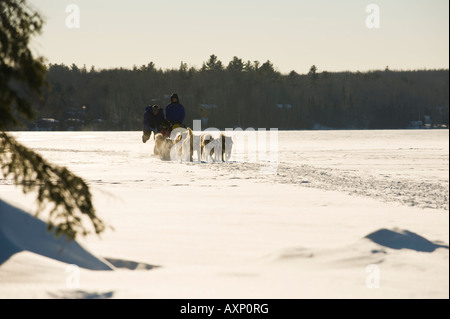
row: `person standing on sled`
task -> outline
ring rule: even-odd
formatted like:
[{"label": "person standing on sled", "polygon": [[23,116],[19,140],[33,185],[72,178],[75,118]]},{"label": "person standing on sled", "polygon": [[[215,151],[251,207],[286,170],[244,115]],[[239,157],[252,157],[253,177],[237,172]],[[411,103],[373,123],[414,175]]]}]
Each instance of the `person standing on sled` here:
[{"label": "person standing on sled", "polygon": [[147,106],[145,110],[144,116],[143,125],[144,126],[142,140],[145,144],[151,136],[152,131],[155,135],[162,130],[165,121],[163,110],[157,105],[152,106]]},{"label": "person standing on sled", "polygon": [[172,124],[172,129],[174,129],[180,127],[185,127],[183,123],[185,118],[185,110],[184,105],[180,104],[178,96],[176,93],[173,93],[170,99],[171,103],[167,105],[165,111],[167,120]]}]

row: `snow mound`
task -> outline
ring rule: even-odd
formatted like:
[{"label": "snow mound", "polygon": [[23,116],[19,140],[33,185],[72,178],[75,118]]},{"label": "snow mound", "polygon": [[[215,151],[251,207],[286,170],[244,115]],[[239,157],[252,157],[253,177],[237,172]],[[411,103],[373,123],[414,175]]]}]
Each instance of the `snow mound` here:
[{"label": "snow mound", "polygon": [[385,229],[383,228],[371,233],[364,237],[370,240],[379,245],[387,247],[393,249],[407,249],[414,250],[420,252],[434,252],[438,248],[444,248],[448,249],[450,247],[432,242],[421,236],[415,233],[411,232],[407,230],[403,230],[394,228],[393,230]]},{"label": "snow mound", "polygon": [[113,270],[113,266],[108,262],[97,257],[92,254],[75,241],[68,241],[66,237],[62,236],[55,238],[54,234],[47,232],[46,225],[42,220],[34,217],[27,213],[0,200],[0,266],[13,255],[22,251],[28,251],[69,264],[75,264],[80,267],[92,270]]},{"label": "snow mound", "polygon": [[[321,264],[324,265],[331,264],[335,267],[344,266],[347,268],[352,267],[360,267],[370,264],[380,264],[384,262],[389,258],[396,255],[396,251],[404,249],[408,249],[418,252],[424,252],[431,253],[440,248],[449,249],[449,245],[445,245],[441,242],[432,242],[421,236],[413,232],[396,228],[390,229],[382,228],[371,233],[357,241],[349,245],[317,248],[313,249],[304,247],[292,247],[279,250],[265,256],[264,258],[274,262],[293,262],[299,264],[305,264],[305,262],[314,262],[316,267]],[[394,249],[394,251],[390,251],[386,248]]]}]

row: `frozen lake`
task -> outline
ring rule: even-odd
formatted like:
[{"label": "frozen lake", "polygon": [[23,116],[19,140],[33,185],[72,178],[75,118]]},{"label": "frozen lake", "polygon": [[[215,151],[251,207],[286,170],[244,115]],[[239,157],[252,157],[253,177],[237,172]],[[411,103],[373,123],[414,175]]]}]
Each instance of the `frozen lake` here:
[{"label": "frozen lake", "polygon": [[[141,182],[137,183],[154,187],[165,183],[165,179],[158,180],[152,173],[151,167],[165,165],[171,169],[209,169],[223,173],[232,174],[246,172],[255,180],[305,186],[354,193],[413,206],[448,209],[449,171],[449,130],[388,130],[384,131],[278,131],[278,161],[276,174],[260,174],[261,164],[246,162],[255,149],[251,147],[245,149],[250,155],[236,163],[236,156],[231,157],[230,163],[187,163],[171,166],[178,163],[161,162],[159,158],[153,155],[153,140],[144,145],[140,141],[141,132],[72,132],[50,133],[42,132],[18,133],[18,139],[42,154],[50,160],[61,165],[65,165],[84,176],[94,184],[100,180],[104,183],[122,183],[130,180],[132,175]],[[124,163],[137,169],[126,172],[122,177]],[[94,175],[86,176],[85,169]],[[181,175],[180,180],[185,178]]]},{"label": "frozen lake", "polygon": [[[0,266],[0,297],[14,296],[25,297],[73,297],[80,291],[118,297],[185,298],[206,297],[240,298],[359,297],[367,298],[400,297],[448,297],[448,248],[441,248],[425,253],[413,245],[408,249],[395,249],[363,237],[382,229],[409,231],[442,246],[448,245],[449,229],[449,130],[387,130],[380,131],[278,131],[278,159],[276,170],[270,173],[261,172],[261,163],[243,161],[234,155],[228,163],[184,163],[164,161],[153,155],[153,139],[143,145],[140,132],[19,132],[12,135],[54,163],[67,166],[90,184],[98,213],[116,230],[105,233],[101,239],[90,237],[81,240],[85,247],[99,256],[137,261],[161,267],[146,271],[118,271],[102,274],[86,270],[81,271],[82,287],[76,290],[65,287],[65,266],[61,263],[25,251],[17,254]],[[32,212],[34,204],[32,195],[25,196],[8,180],[0,179],[0,199]],[[379,265],[381,273],[380,288],[372,289],[366,287],[366,267],[373,264]]]}]

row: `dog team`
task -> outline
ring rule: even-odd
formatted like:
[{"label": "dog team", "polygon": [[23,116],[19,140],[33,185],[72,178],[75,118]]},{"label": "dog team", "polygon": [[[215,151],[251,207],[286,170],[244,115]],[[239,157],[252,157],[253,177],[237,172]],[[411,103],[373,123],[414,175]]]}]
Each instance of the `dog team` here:
[{"label": "dog team", "polygon": [[144,115],[143,127],[144,126],[142,139],[143,143],[147,142],[153,132],[155,141],[154,154],[159,156],[163,160],[168,160],[193,161],[194,152],[196,152],[198,161],[227,161],[230,159],[233,142],[232,138],[223,134],[215,138],[209,133],[199,135],[195,135],[191,129],[186,127],[183,123],[185,118],[185,111],[184,107],[179,101],[178,95],[175,93],[170,96],[170,104],[166,106],[165,110],[166,116],[161,108],[157,105],[147,106]]},{"label": "dog team", "polygon": [[189,128],[185,129],[177,128],[172,133],[173,138],[164,136],[162,133],[157,133],[155,136],[154,154],[159,156],[162,160],[185,161],[193,162],[194,152],[197,154],[197,161],[227,161],[231,158],[233,141],[231,137],[225,136],[222,132],[217,138],[213,137],[209,132],[201,135],[194,135],[193,131]]}]

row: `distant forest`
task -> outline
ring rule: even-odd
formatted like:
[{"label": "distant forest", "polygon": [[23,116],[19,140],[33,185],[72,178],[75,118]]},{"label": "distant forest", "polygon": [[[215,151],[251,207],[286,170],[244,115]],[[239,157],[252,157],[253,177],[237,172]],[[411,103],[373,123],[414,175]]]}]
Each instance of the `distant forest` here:
[{"label": "distant forest", "polygon": [[428,121],[429,126],[449,127],[449,70],[390,71],[386,70],[363,72],[334,72],[320,71],[313,65],[307,74],[299,74],[293,71],[288,74],[280,74],[269,60],[265,63],[245,61],[236,57],[226,65],[213,54],[198,70],[182,62],[178,69],[159,70],[153,62],[130,69],[88,69],[74,65],[50,64],[48,68],[47,80],[50,85],[45,91],[42,99],[35,100],[34,107],[37,121],[29,125],[29,129],[49,128],[57,130],[75,129],[98,130],[141,130],[145,105],[157,104],[164,107],[168,104],[170,93],[177,92],[187,112],[186,125],[192,126],[192,119],[203,119],[203,126],[220,128],[235,127],[276,127],[280,129],[308,129],[323,128],[346,129],[382,129],[407,128],[413,120],[419,126]]}]

